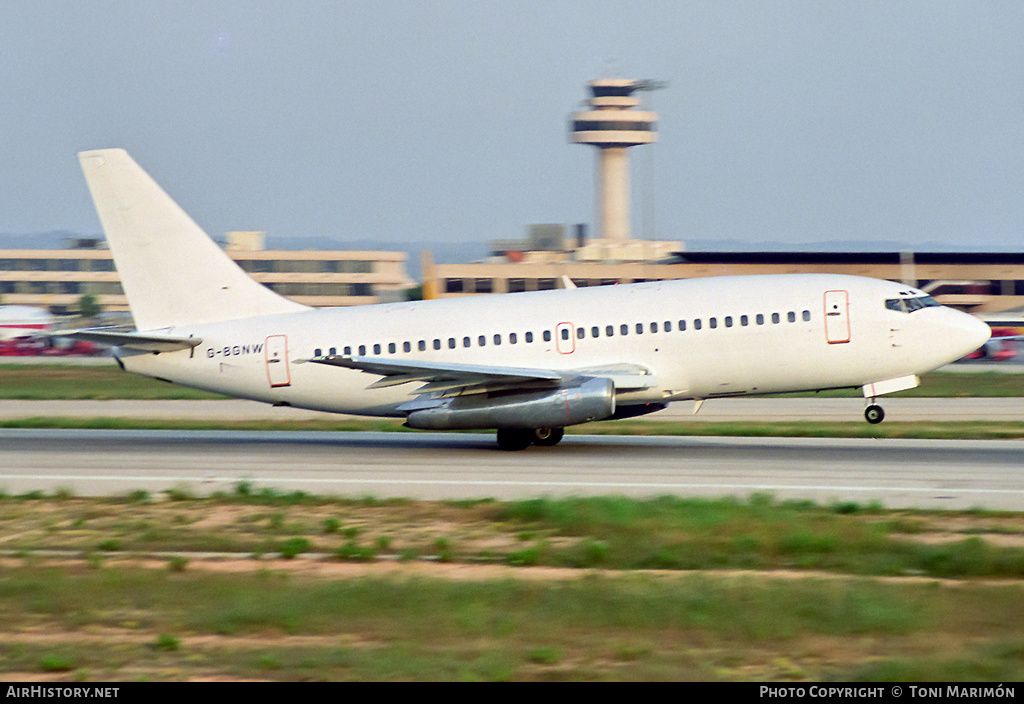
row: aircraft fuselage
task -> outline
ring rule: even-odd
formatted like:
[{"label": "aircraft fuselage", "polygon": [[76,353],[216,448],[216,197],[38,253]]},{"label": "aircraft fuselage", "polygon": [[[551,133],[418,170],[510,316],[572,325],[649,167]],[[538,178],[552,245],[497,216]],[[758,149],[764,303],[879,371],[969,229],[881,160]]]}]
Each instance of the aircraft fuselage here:
[{"label": "aircraft fuselage", "polygon": [[933,304],[913,310],[886,301],[921,300],[925,294],[900,284],[847,275],[795,275],[722,277],[315,310],[167,329],[168,336],[203,338],[195,349],[155,354],[123,351],[119,356],[130,371],[228,395],[322,411],[381,416],[404,416],[399,407],[413,398],[421,384],[413,382],[382,388],[368,388],[381,377],[361,371],[303,362],[325,355],[561,370],[600,368],[626,363],[650,370],[650,387],[617,391],[618,407],[680,400],[860,386],[926,372],[968,353],[983,324],[962,313]]}]

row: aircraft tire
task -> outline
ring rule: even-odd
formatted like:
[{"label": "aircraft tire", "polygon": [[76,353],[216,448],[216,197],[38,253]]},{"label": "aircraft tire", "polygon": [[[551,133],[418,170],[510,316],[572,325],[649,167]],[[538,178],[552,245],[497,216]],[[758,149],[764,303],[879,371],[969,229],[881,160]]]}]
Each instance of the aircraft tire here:
[{"label": "aircraft tire", "polygon": [[554,446],[560,442],[564,435],[564,428],[538,428],[533,430],[533,443],[539,446]]},{"label": "aircraft tire", "polygon": [[507,451],[519,451],[528,448],[534,441],[534,430],[501,428],[497,430],[497,442],[500,449]]},{"label": "aircraft tire", "polygon": [[876,424],[880,423],[884,420],[885,414],[883,408],[875,404],[871,404],[865,410],[865,418],[869,424]]}]

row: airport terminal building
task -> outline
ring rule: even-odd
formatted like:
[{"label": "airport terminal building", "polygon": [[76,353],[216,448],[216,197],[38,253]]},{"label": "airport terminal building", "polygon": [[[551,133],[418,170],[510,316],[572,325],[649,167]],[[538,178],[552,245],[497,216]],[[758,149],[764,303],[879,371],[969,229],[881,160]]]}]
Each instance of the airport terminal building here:
[{"label": "airport terminal building", "polygon": [[[422,262],[424,293],[441,298],[480,294],[559,289],[565,275],[578,287],[712,276],[783,273],[843,273],[901,282],[930,293],[939,303],[973,313],[996,313],[1024,307],[1024,253],[910,252],[684,252],[678,242],[646,242],[638,239],[614,244],[597,239],[584,244],[555,235],[559,227],[544,225],[530,240],[492,243],[493,256],[481,262],[436,265],[428,255]],[[225,251],[252,277],[286,297],[314,307],[359,305],[403,300],[404,291],[416,283],[407,276],[405,252],[357,251],[263,250],[253,233],[230,233]],[[72,242],[68,249],[0,250],[0,297],[4,304],[35,306],[57,313],[75,312],[81,295],[92,294],[105,312],[129,310],[110,251],[92,239]]]},{"label": "airport terminal building", "polygon": [[[602,240],[586,242],[578,225],[579,238],[551,237],[552,228],[565,226],[544,225],[545,238],[534,234],[519,243],[492,242],[492,257],[471,264],[423,264],[424,290],[433,287],[439,297],[552,289],[561,287],[562,276],[568,276],[577,287],[716,276],[759,274],[819,273],[849,274],[893,281],[924,290],[942,304],[972,313],[994,313],[1024,307],[1024,253],[924,252],[753,252],[685,251],[678,242],[649,242],[634,240],[610,244]],[[667,245],[674,245],[676,251],[665,252]]]},{"label": "airport terminal building", "polygon": [[[401,300],[404,290],[415,284],[406,273],[407,255],[403,252],[377,251],[347,251],[263,250],[263,233],[253,232],[228,232],[225,252],[255,279],[282,295],[309,306],[347,306]],[[59,313],[74,312],[82,295],[92,294],[105,312],[128,311],[128,306],[110,251],[100,239],[69,240],[67,249],[25,250],[0,250],[0,295],[4,304],[35,306]]]}]

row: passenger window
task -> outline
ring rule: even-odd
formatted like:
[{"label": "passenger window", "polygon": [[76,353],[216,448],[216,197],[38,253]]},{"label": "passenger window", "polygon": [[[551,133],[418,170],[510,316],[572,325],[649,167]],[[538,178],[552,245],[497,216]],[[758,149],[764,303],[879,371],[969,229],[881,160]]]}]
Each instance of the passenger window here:
[{"label": "passenger window", "polygon": [[643,324],[638,322],[635,326],[636,334],[643,334],[644,328]]},{"label": "passenger window", "polygon": [[591,328],[591,337],[594,338],[598,338],[600,335],[600,331],[599,327],[595,326]]},{"label": "passenger window", "polygon": [[463,347],[468,349],[471,345],[471,338],[467,336],[463,338]]},{"label": "passenger window", "polygon": [[678,323],[678,330],[682,332],[682,331],[686,331],[687,326],[686,325],[686,321],[684,320],[679,320]]},{"label": "passenger window", "polygon": [[349,357],[351,356],[351,348],[350,346],[346,346],[343,348],[343,352],[344,356]]},{"label": "passenger window", "polygon": [[524,336],[524,341],[527,343],[532,343],[534,337],[532,332],[526,332]]},{"label": "passenger window", "polygon": [[802,317],[804,321],[810,321],[811,319],[811,314],[809,310],[804,310],[802,314]]},{"label": "passenger window", "polygon": [[450,349],[455,349],[456,347],[456,342],[455,338],[449,338],[448,343],[449,350]]},{"label": "passenger window", "polygon": [[314,357],[320,357],[322,356],[322,352],[321,348],[315,348],[314,351]]},{"label": "passenger window", "polygon": [[694,330],[698,330],[702,329],[702,321],[699,319],[695,319],[693,323]]},{"label": "passenger window", "polygon": [[620,335],[624,336],[628,335],[628,325],[624,324],[620,324]]},{"label": "passenger window", "polygon": [[654,322],[650,322],[650,332],[653,333],[657,333],[658,331],[658,323]]},{"label": "passenger window", "polygon": [[671,332],[672,330],[672,326],[671,321],[665,321],[663,327],[664,332]]},{"label": "passenger window", "polygon": [[486,346],[486,336],[482,335],[481,334],[478,338],[478,345],[481,347]]},{"label": "passenger window", "polygon": [[335,356],[337,355],[336,348],[332,347],[330,348],[329,349],[329,355],[331,356]]},{"label": "passenger window", "polygon": [[713,317],[709,319],[709,326],[712,330],[717,328],[717,318]]},{"label": "passenger window", "polygon": [[396,353],[396,343],[389,343],[388,346],[388,352],[392,354]]},{"label": "passenger window", "polygon": [[747,315],[744,315],[740,316],[740,322],[741,326],[748,326],[749,322],[748,316]]},{"label": "passenger window", "polygon": [[724,320],[726,328],[727,327],[732,327],[733,323],[733,320],[731,316],[726,316]]},{"label": "passenger window", "polygon": [[569,340],[570,338],[570,333],[568,328],[562,328],[561,332],[561,336],[562,340]]},{"label": "passenger window", "polygon": [[796,321],[796,316],[795,312],[791,311],[787,313],[787,321],[791,323]]},{"label": "passenger window", "polygon": [[544,331],[543,332],[543,338],[545,342],[550,342],[552,338],[550,330],[546,330]]},{"label": "passenger window", "polygon": [[418,343],[418,350],[422,352],[422,351],[426,351],[427,347],[426,342],[425,340],[419,340]]},{"label": "passenger window", "polygon": [[756,324],[759,325],[763,325],[765,320],[763,314],[757,314],[755,318]]},{"label": "passenger window", "polygon": [[582,327],[580,327],[576,329],[576,333],[577,339],[584,339],[585,337],[585,329]]},{"label": "passenger window", "polygon": [[403,341],[403,351],[407,353],[412,351],[411,350],[411,342],[407,341]]},{"label": "passenger window", "polygon": [[435,338],[433,341],[433,349],[436,350],[440,350],[442,345],[441,344],[441,340]]},{"label": "passenger window", "polygon": [[773,313],[771,317],[772,323],[777,325],[780,321],[780,315],[777,313]]},{"label": "passenger window", "polygon": [[510,333],[509,336],[509,343],[513,345],[517,344],[517,334],[515,333]]},{"label": "passenger window", "polygon": [[607,326],[606,327],[606,337],[610,337],[614,336],[614,326],[610,325],[609,325]]},{"label": "passenger window", "polygon": [[381,345],[379,344],[374,344],[373,347],[373,351],[375,355],[377,355],[381,354]]},{"label": "passenger window", "polygon": [[365,356],[366,354],[366,349],[365,345],[361,345],[358,347],[359,355],[360,356]]},{"label": "passenger window", "polygon": [[501,335],[496,333],[493,337],[493,341],[494,345],[501,345]]}]

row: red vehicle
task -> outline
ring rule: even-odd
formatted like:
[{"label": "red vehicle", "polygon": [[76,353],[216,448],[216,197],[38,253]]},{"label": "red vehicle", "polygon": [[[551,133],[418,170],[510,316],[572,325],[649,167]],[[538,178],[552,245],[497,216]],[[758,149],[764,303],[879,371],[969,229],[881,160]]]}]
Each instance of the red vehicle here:
[{"label": "red vehicle", "polygon": [[1016,329],[999,327],[992,329],[992,338],[976,351],[968,355],[963,359],[984,360],[996,362],[1011,359],[1017,356],[1017,340],[1020,336]]},{"label": "red vehicle", "polygon": [[41,339],[22,338],[11,340],[0,340],[0,356],[93,356],[105,352],[102,347],[94,343],[86,341],[75,341],[67,345],[51,345],[49,340]]}]

